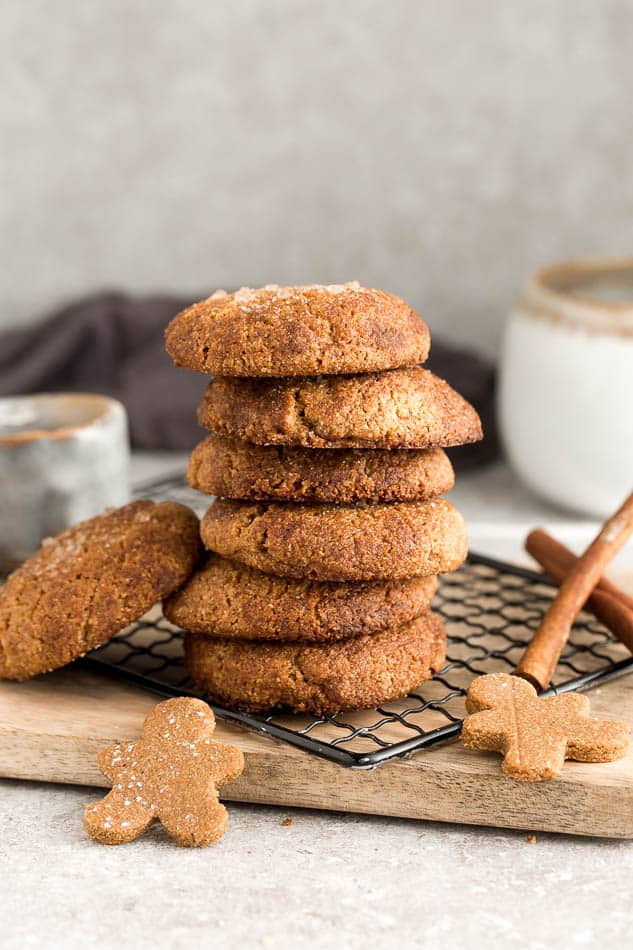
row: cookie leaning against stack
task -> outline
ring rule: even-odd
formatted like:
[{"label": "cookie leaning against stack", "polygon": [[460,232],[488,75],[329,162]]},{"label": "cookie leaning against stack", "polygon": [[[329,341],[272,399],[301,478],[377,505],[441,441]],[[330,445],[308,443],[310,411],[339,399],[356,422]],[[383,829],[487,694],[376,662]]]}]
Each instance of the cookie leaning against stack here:
[{"label": "cookie leaning against stack", "polygon": [[186,661],[193,680],[216,700],[229,707],[262,713],[278,706],[319,715],[377,705],[405,694],[444,665],[446,638],[443,623],[429,611],[438,573],[459,568],[466,555],[466,529],[458,512],[440,496],[453,486],[453,470],[442,448],[479,440],[482,430],[475,410],[443,381],[418,366],[429,354],[429,332],[422,320],[400,298],[353,284],[328,286],[244,288],[232,295],[221,291],[174,317],[166,332],[166,348],[177,365],[214,375],[199,408],[199,422],[213,432],[191,454],[187,480],[198,490],[219,496],[202,520],[201,535],[210,557],[183,587],[164,602],[165,616],[186,630]]},{"label": "cookie leaning against stack", "polygon": [[107,641],[182,585],[192,573],[200,555],[199,522],[192,510],[176,503],[139,500],[75,525],[55,538],[44,541],[38,552],[14,572],[0,590],[0,679],[24,680],[61,667]]}]

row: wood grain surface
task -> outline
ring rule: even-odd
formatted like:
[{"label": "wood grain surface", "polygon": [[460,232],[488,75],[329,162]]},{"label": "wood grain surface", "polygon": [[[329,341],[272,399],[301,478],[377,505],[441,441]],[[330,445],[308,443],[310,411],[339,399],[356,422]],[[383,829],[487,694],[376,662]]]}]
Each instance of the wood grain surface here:
[{"label": "wood grain surface", "polygon": [[[245,774],[222,790],[225,799],[494,826],[626,838],[633,837],[633,754],[618,762],[596,765],[567,762],[560,780],[534,784],[517,783],[501,774],[498,755],[467,751],[457,743],[417,753],[410,758],[383,765],[374,771],[354,770],[318,758],[282,743],[218,721],[217,737],[240,746],[246,756]],[[145,713],[156,701],[155,694],[73,667],[23,684],[0,682],[0,776],[89,785],[108,784],[95,765],[96,750],[112,741],[137,739]],[[597,716],[615,716],[633,721],[633,677],[627,676],[591,692],[593,710]]]}]

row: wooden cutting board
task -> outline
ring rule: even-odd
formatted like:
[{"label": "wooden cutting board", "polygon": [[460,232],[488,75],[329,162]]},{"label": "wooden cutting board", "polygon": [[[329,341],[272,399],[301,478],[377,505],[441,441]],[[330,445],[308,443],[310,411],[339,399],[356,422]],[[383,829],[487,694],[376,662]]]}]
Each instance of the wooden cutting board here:
[{"label": "wooden cutting board", "polygon": [[[224,799],[494,826],[633,839],[633,753],[621,761],[602,765],[567,763],[560,780],[534,784],[518,783],[502,775],[496,755],[467,751],[457,743],[432,749],[369,771],[346,768],[273,740],[218,721],[217,737],[240,746],[246,756],[245,774],[222,790]],[[77,668],[71,668],[22,684],[0,683],[0,776],[88,785],[107,785],[95,763],[96,750],[110,742],[137,739],[145,713],[157,700],[156,694]],[[617,716],[633,723],[633,676],[626,676],[591,692],[593,710],[597,716]]]}]

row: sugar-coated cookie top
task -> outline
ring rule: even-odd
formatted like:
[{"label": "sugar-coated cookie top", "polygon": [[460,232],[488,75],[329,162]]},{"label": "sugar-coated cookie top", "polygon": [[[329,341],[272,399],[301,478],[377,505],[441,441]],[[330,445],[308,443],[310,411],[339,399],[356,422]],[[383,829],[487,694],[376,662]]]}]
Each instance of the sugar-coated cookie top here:
[{"label": "sugar-coated cookie top", "polygon": [[191,510],[177,503],[139,500],[76,525],[57,537],[46,541],[35,555],[11,575],[0,593],[0,678],[23,680],[65,665],[105,641],[142,616],[154,604],[185,582],[194,568],[200,552],[198,519]]},{"label": "sugar-coated cookie top", "polygon": [[221,290],[183,311],[172,320],[166,331],[166,348],[176,365],[203,372],[231,376],[286,376],[367,372],[418,364],[427,358],[430,344],[429,331],[422,319],[402,299],[380,290],[364,288],[356,282],[332,285],[282,286],[271,284],[258,289],[244,287],[233,293]]}]

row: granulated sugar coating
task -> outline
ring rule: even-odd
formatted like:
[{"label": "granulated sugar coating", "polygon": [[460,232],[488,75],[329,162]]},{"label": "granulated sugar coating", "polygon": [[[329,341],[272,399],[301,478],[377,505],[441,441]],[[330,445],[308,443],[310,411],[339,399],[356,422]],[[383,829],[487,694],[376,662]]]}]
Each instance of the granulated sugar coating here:
[{"label": "granulated sugar coating", "polygon": [[114,636],[182,584],[193,571],[200,553],[199,526],[197,517],[189,508],[172,502],[156,503],[143,499],[74,526],[54,539],[48,539],[34,556],[11,575],[0,593],[0,678],[23,680],[63,666]]},{"label": "granulated sugar coating", "polygon": [[231,294],[219,290],[209,298],[199,302],[174,317],[166,331],[166,348],[176,365],[206,373],[234,376],[293,376],[306,374],[367,372],[417,364],[427,359],[430,343],[429,331],[422,319],[401,299],[380,290],[363,288],[356,281],[344,284],[324,286],[316,285],[285,287],[272,284],[259,289],[243,288]]}]

